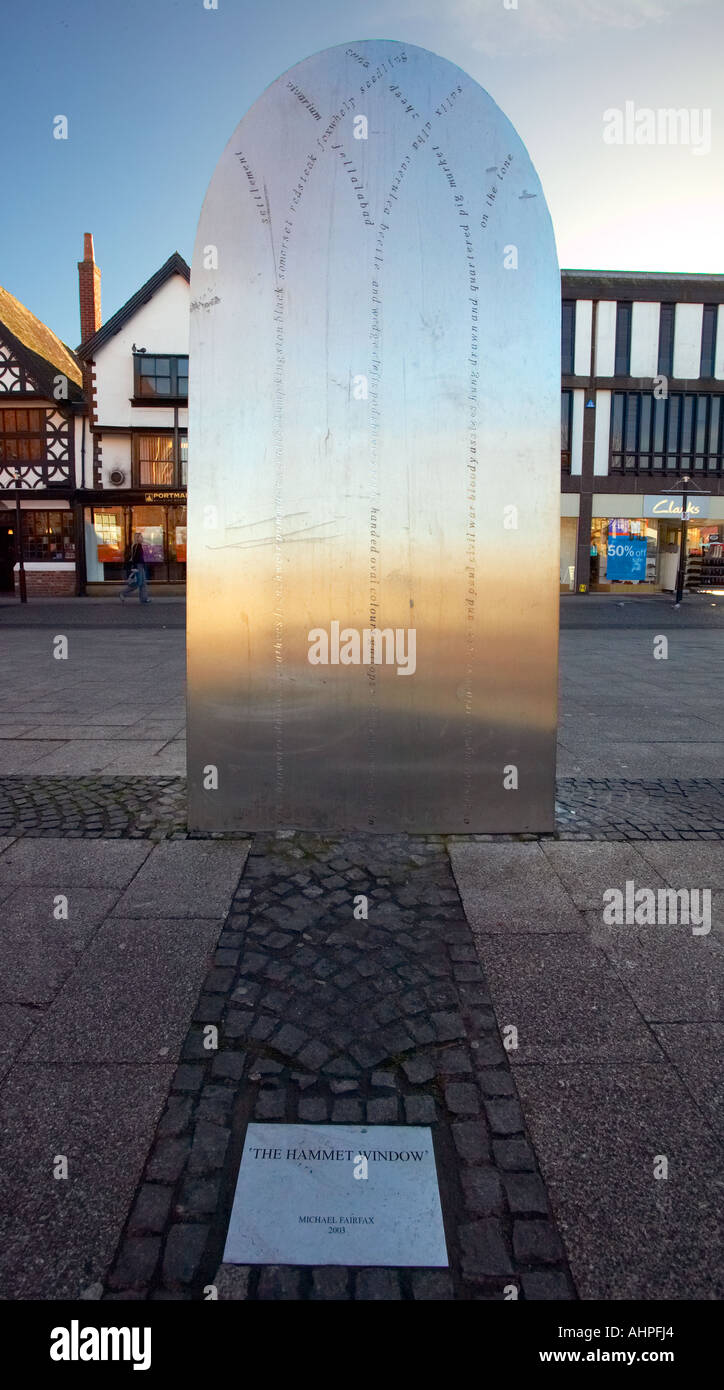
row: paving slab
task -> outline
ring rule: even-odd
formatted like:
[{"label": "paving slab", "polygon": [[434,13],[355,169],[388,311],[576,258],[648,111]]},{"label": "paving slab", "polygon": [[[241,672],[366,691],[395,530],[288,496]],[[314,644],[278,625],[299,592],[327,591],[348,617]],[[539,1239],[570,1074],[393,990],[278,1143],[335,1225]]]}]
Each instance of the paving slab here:
[{"label": "paving slab", "polygon": [[585,928],[582,917],[538,843],[506,844],[452,842],[449,850],[452,867],[471,928],[491,933],[530,932],[576,932]]},{"label": "paving slab", "polygon": [[[0,1297],[7,1299],[74,1299],[103,1278],[114,1253],[172,1077],[171,1066],[135,1067],[65,1066],[14,1068],[0,1092]],[[57,1155],[68,1158],[68,1179],[53,1177]]]},{"label": "paving slab", "polygon": [[14,1003],[0,1003],[0,1084],[6,1075],[25,1041],[29,1036],[41,1017],[40,1011]]},{"label": "paving slab", "polygon": [[653,1030],[662,1048],[673,1064],[687,1090],[717,1133],[724,1139],[724,1024],[720,1023],[676,1023],[654,1024]]},{"label": "paving slab", "polygon": [[128,747],[118,746],[119,751],[113,755],[105,765],[103,771],[105,776],[136,774],[143,776],[162,776],[184,774],[186,770],[186,749],[184,740],[170,740],[160,745],[139,741]]},{"label": "paving slab", "polygon": [[545,1061],[623,1061],[634,1058],[663,1061],[663,1055],[612,965],[585,937],[549,936],[542,946],[536,936],[511,935],[507,940],[475,933],[478,953],[487,976],[500,1029],[512,1024],[518,1029],[518,1047],[508,1054],[516,1072],[530,1063]]},{"label": "paving slab", "polygon": [[22,774],[32,769],[38,763],[64,748],[63,741],[23,740],[0,739],[0,775],[10,775]]},{"label": "paving slab", "polygon": [[638,886],[645,884],[653,888],[664,885],[664,879],[654,871],[637,847],[628,843],[589,842],[585,843],[566,843],[549,840],[541,843],[541,849],[578,909],[603,909],[603,892],[607,889],[619,887],[623,892],[627,880],[633,879]]},{"label": "paving slab", "polygon": [[62,988],[21,1055],[22,1063],[147,1063],[166,1064],[176,1060],[187,1029],[198,990],[209,967],[220,928],[218,920],[120,920],[113,917],[100,929],[80,966]]},{"label": "paving slab", "polygon": [[53,999],[64,980],[80,962],[80,955],[117,900],[118,892],[76,887],[64,895],[67,899],[67,919],[59,919],[54,916],[56,894],[53,889],[20,885],[4,902],[0,916],[0,1001],[14,1001],[20,1003],[48,1003]]},{"label": "paving slab", "polygon": [[641,855],[663,878],[672,887],[704,887],[724,889],[724,847],[719,843],[643,842],[640,847]]},{"label": "paving slab", "polygon": [[250,841],[246,840],[230,841],[191,841],[165,842],[156,846],[129,888],[119,901],[115,910],[119,917],[186,917],[219,918],[225,915],[247,859]]},{"label": "paving slab", "polygon": [[[118,740],[79,739],[69,741],[61,747],[55,747],[45,756],[33,759],[33,775],[41,775],[70,773],[76,775],[105,772],[108,767],[120,761]],[[143,765],[149,757],[161,750],[163,743],[159,740],[149,743],[132,740],[126,750],[126,762],[133,764],[118,770],[143,772]],[[22,742],[16,746],[24,747]]]},{"label": "paving slab", "polygon": [[[722,765],[722,746],[720,742],[605,742],[606,768],[602,775],[614,767],[618,776],[625,775],[631,778],[648,778],[654,767],[665,768],[667,776],[684,778],[718,776]],[[568,756],[573,762],[575,771],[589,776],[601,775],[602,756],[600,749],[585,742],[577,745],[573,750],[567,739],[563,742],[568,749]],[[641,697],[644,702],[649,692],[641,691]]]},{"label": "paving slab", "polygon": [[59,893],[70,887],[122,888],[129,884],[153,849],[149,841],[75,841],[64,838],[17,838],[0,856],[0,882],[15,884],[47,885]]},{"label": "paving slab", "polygon": [[670,925],[602,927],[598,916],[590,914],[597,941],[644,1018],[650,1021],[710,1022],[723,1019],[722,992],[724,988],[724,944],[713,935],[693,936],[690,925]]},{"label": "paving slab", "polygon": [[54,719],[52,723],[38,725],[27,730],[24,736],[31,740],[57,740],[60,731],[64,740],[101,742],[118,741],[158,742],[161,738],[172,738],[178,731],[179,725],[175,720],[166,724],[155,723],[144,726],[142,722],[130,725],[103,723],[104,711],[94,715],[89,715],[86,722],[61,725]]},{"label": "paving slab", "polygon": [[[634,1063],[626,1066],[562,1066],[556,1063],[517,1069],[516,1077],[523,1108],[581,1299],[683,1300],[720,1299],[724,1296],[724,1278],[720,1261],[722,1149],[672,1066]],[[668,1160],[668,1178],[654,1176],[656,1159],[662,1156]]]}]

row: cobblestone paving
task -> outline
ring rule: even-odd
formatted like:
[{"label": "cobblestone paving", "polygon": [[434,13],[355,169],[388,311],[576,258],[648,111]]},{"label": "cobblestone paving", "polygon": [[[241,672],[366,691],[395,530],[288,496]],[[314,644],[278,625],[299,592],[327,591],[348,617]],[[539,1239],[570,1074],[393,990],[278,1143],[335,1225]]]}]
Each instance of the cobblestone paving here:
[{"label": "cobblestone paving", "polygon": [[[247,1121],[432,1125],[451,1270],[256,1267],[222,1271],[234,1288],[219,1288],[219,1295],[258,1299],[502,1299],[511,1283],[524,1298],[567,1299],[575,1294],[518,1101],[511,1072],[441,837],[346,837],[328,841],[303,833],[256,837],[196,1008],[169,1099],[107,1283],[105,1298],[201,1298],[219,1269]],[[203,1028],[211,1022],[219,1026],[219,1050],[205,1051]],[[354,920],[354,898],[367,896],[369,920]]]},{"label": "cobblestone paving", "polygon": [[557,783],[556,821],[558,835],[562,838],[625,840],[659,839],[690,840],[724,840],[724,779],[659,779],[645,780],[560,778]]},{"label": "cobblestone paving", "polygon": [[182,777],[66,776],[5,776],[0,778],[0,834],[80,838],[117,838],[124,837],[160,839],[186,837],[186,782]]},{"label": "cobblestone paving", "polygon": [[[183,777],[63,776],[15,776],[0,777],[0,834],[102,838],[113,837],[186,838],[186,785]],[[724,840],[724,779],[648,780],[561,778],[557,782],[556,835],[561,838],[625,840],[660,839]],[[520,839],[520,836],[485,836],[472,838]]]}]

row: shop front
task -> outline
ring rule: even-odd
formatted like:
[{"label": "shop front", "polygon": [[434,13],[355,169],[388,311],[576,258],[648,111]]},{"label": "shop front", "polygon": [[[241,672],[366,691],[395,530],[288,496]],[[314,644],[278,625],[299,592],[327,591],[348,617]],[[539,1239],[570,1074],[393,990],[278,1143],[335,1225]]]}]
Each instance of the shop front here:
[{"label": "shop front", "polygon": [[[590,587],[591,592],[671,592],[675,590],[680,558],[682,524],[682,498],[676,494],[656,494],[649,496],[611,496],[605,499],[609,510],[639,511],[640,515],[594,515],[591,522]],[[685,588],[694,589],[724,583],[724,519],[714,518],[708,520],[710,497],[691,498],[687,507]],[[717,497],[713,506],[718,510],[720,503]]]},{"label": "shop front", "polygon": [[658,523],[642,518],[615,517],[594,517],[591,524],[590,587],[591,592],[610,592],[622,587],[634,586],[638,591],[649,592],[656,590],[659,559],[659,536]]},{"label": "shop front", "polygon": [[118,501],[118,494],[101,505],[95,504],[84,507],[85,555],[87,590],[89,594],[100,594],[110,585],[118,586],[126,580],[131,548],[135,537],[140,533],[150,585],[164,585],[168,592],[183,592],[186,580],[186,532],[187,522],[186,491],[169,494],[146,493],[131,501]]}]

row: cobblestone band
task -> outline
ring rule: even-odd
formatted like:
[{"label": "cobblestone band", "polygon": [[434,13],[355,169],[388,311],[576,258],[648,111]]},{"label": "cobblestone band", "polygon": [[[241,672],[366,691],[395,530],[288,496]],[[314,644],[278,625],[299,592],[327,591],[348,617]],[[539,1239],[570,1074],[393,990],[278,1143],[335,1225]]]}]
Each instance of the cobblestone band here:
[{"label": "cobblestone band", "polygon": [[[254,1299],[483,1299],[524,1298],[573,1299],[575,1292],[519,1105],[511,1070],[441,837],[361,836],[326,840],[306,833],[256,837],[199,998],[166,1107],[108,1280],[106,1298],[200,1298],[218,1276],[247,1121],[432,1125],[451,1270],[223,1267],[218,1296]],[[205,1050],[204,1027],[218,1027],[218,1050]],[[368,919],[354,919],[355,898],[367,897]]]},{"label": "cobblestone band", "polygon": [[[186,823],[186,783],[183,777],[61,776],[0,776],[0,834],[99,838],[142,837],[154,839],[189,838]],[[566,839],[603,839],[610,840],[677,839],[724,840],[724,779],[646,780],[563,778],[557,782],[556,837]],[[514,840],[547,837],[486,835],[460,838]]]}]

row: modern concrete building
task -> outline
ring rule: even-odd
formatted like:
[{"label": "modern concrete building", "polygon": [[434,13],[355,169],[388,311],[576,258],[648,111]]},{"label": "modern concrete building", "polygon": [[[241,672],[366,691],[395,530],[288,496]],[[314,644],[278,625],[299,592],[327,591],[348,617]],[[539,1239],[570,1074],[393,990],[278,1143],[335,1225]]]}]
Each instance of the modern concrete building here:
[{"label": "modern concrete building", "polygon": [[562,271],[562,398],[561,585],[577,592],[614,589],[622,582],[628,591],[667,590],[675,587],[681,528],[681,478],[691,478],[688,533],[689,581],[692,586],[724,584],[721,546],[724,535],[724,410],[724,276],[574,271]]}]

